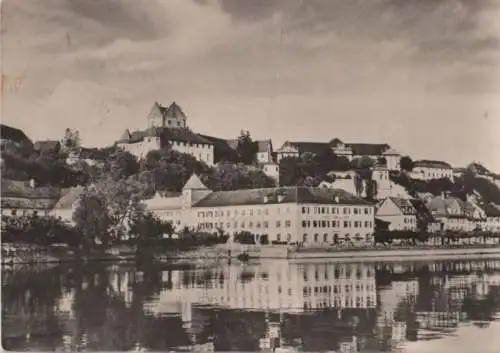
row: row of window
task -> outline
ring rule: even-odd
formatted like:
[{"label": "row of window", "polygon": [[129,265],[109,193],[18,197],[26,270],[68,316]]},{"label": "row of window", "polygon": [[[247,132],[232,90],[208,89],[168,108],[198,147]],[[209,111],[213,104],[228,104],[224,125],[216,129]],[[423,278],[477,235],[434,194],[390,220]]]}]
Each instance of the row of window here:
[{"label": "row of window", "polygon": [[[319,221],[313,220],[314,221],[305,220],[301,222],[303,228],[341,228],[342,223],[344,228],[352,228],[352,225],[354,225],[354,228],[363,228],[363,221],[343,221],[343,224],[340,220],[328,221],[323,220]],[[371,228],[373,225],[372,221],[364,221],[364,228]]]},{"label": "row of window", "polygon": [[[350,268],[346,268],[345,272],[340,270],[341,269],[336,268],[333,274],[334,279],[338,279],[342,277],[348,278],[354,275],[357,280],[359,280],[363,279],[363,275],[361,271],[359,270],[352,272]],[[317,282],[318,281],[320,280],[320,276],[318,271],[316,270],[314,273],[314,278]],[[365,275],[365,277],[372,277],[373,275],[372,271],[368,270]],[[308,281],[309,275],[308,277],[308,272],[304,272],[303,277],[304,281]],[[324,271],[324,278],[325,280],[329,280],[329,276],[328,271]]]},{"label": "row of window", "polygon": [[[332,237],[325,233],[322,238],[322,242],[327,243],[332,241],[336,244],[339,240],[339,234],[335,233]],[[369,232],[363,237],[360,233],[356,233],[356,234],[353,239],[354,240],[363,240],[370,241],[372,240],[372,236]],[[320,234],[316,233],[313,238],[316,243],[320,242]],[[307,233],[305,233],[302,240],[305,244],[309,241],[309,237]],[[351,240],[350,238],[350,234],[346,234],[343,239],[347,240]]]},{"label": "row of window", "polygon": [[[240,228],[244,229],[249,228],[253,228],[254,226],[258,229],[262,228],[266,229],[269,228],[269,221],[258,222],[248,221],[249,222],[242,221],[241,223],[235,222],[207,222],[200,224],[202,229],[213,229],[220,228],[224,229],[224,228],[228,229],[232,228],[235,229]],[[283,222],[284,228],[291,228],[291,221],[287,220]],[[279,228],[283,225],[281,221],[276,221],[276,227]]]},{"label": "row of window", "polygon": [[[339,215],[341,207],[312,207],[302,206],[302,214],[335,214]],[[352,208],[352,215],[364,214],[367,215],[371,214],[371,207],[356,207]],[[351,207],[343,207],[341,212],[345,215],[351,214]]]},{"label": "row of window", "polygon": [[182,141],[172,141],[172,147],[177,146],[184,147],[189,146],[187,147],[200,148],[211,148],[212,145],[208,144],[201,144],[193,143]]},{"label": "row of window", "polygon": [[[248,209],[236,210],[238,209],[232,211],[228,210],[224,211],[225,210],[205,211],[198,211],[198,217],[200,218],[224,217],[230,217],[231,215],[235,216],[245,216],[250,215],[248,216],[261,215],[269,215],[269,208],[258,208],[256,209]],[[281,213],[281,209],[277,207],[276,211],[279,215]],[[285,210],[286,213],[290,213],[290,209],[288,206]]]},{"label": "row of window", "polygon": [[364,288],[369,292],[375,292],[375,288],[373,284],[367,284],[366,287],[362,284],[358,284],[355,286],[348,284],[344,286],[340,285],[328,285],[311,287],[303,286],[303,295],[308,296],[312,295],[314,288],[314,294],[323,293],[331,293],[338,294],[342,292],[342,288],[345,288],[344,292],[347,293],[353,292],[354,289],[359,292]]}]

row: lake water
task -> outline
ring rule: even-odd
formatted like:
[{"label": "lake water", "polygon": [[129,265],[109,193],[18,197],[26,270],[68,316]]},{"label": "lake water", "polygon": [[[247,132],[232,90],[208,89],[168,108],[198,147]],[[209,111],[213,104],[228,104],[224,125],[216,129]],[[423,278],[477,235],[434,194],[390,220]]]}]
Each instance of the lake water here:
[{"label": "lake water", "polygon": [[21,351],[60,350],[143,350],[166,351],[194,350],[237,351],[268,351],[274,348],[305,351],[368,352],[500,352],[500,259],[435,262],[392,263],[362,263],[269,261],[252,264],[235,263],[203,268],[96,264],[81,266],[61,266],[36,270],[25,267],[2,270],[2,344],[4,349]]}]

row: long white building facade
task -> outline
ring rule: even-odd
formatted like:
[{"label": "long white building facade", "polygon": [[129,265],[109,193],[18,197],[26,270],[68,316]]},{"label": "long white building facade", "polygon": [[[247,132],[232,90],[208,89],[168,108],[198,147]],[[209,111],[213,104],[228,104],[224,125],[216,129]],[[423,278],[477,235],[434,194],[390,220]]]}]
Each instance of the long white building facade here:
[{"label": "long white building facade", "polygon": [[258,235],[267,235],[270,242],[317,244],[336,244],[344,242],[355,243],[372,243],[374,230],[374,205],[352,195],[344,190],[334,189],[302,187],[287,187],[225,191],[213,191],[207,188],[195,174],[188,181],[179,195],[164,197],[158,194],[151,199],[145,201],[147,207],[163,220],[171,221],[178,232],[186,227],[193,230],[215,233],[220,231],[232,235],[245,230]]}]

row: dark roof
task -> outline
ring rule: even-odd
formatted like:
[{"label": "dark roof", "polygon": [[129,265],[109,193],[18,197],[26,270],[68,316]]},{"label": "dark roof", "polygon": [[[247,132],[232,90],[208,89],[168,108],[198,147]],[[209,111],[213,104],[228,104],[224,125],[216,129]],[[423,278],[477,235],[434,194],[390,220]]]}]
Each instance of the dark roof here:
[{"label": "dark roof", "polygon": [[488,217],[500,217],[500,209],[491,204],[487,204],[483,207],[482,207]]},{"label": "dark roof", "polygon": [[416,211],[409,199],[394,197],[389,197],[389,198],[401,211],[404,215],[415,215]]},{"label": "dark roof", "polygon": [[49,209],[53,207],[59,198],[60,192],[59,188],[47,187],[41,187],[31,188],[28,182],[7,180],[3,179],[1,181],[1,204],[2,208],[31,209]]},{"label": "dark roof", "polygon": [[272,143],[270,139],[266,140],[260,140],[256,141],[257,147],[257,152],[265,152],[272,151]]},{"label": "dark roof", "polygon": [[[211,193],[194,205],[194,207],[211,207],[243,205],[252,205],[284,203],[309,203],[313,204],[368,205],[372,204],[355,196],[343,190],[335,189],[304,187],[282,187],[278,188],[246,189],[230,191],[220,191]],[[282,195],[283,199],[279,203],[277,195]],[[266,203],[265,200],[266,195],[268,199]],[[335,201],[337,197],[339,202]]]},{"label": "dark roof", "polygon": [[236,147],[233,148],[229,143],[231,141],[219,138],[201,134],[199,136],[209,141],[214,145],[214,149],[215,157],[216,161],[221,158],[216,158],[223,156],[232,160],[237,160],[238,156],[236,151]]},{"label": "dark roof", "polygon": [[187,128],[181,128],[175,129],[163,128],[160,133],[164,139],[171,141],[181,141],[193,143],[203,144],[207,144],[214,145],[210,140],[204,138],[200,135],[193,132]]},{"label": "dark roof", "polygon": [[381,155],[391,147],[387,144],[379,144],[357,143],[349,143],[345,145],[349,147],[350,147],[354,155],[360,155],[364,156],[371,155]]},{"label": "dark roof", "polygon": [[145,130],[136,131],[129,133],[129,138],[125,139],[127,131],[123,134],[122,138],[116,142],[121,143],[134,143],[142,141],[147,137],[160,137],[168,141],[180,141],[201,144],[208,144],[213,145],[214,143],[200,135],[195,133],[187,128],[177,128],[173,129],[161,127],[152,127]]},{"label": "dark roof", "polygon": [[429,160],[418,160],[413,163],[413,167],[436,168],[452,169],[452,166],[448,163],[443,161]]},{"label": "dark roof", "polygon": [[29,139],[23,131],[19,129],[6,125],[2,124],[0,124],[0,131],[1,139],[9,140],[15,142],[19,143],[25,141],[30,141]]},{"label": "dark roof", "polygon": [[60,194],[60,189],[58,188],[45,186],[32,188],[29,186],[29,182],[21,181],[17,181],[5,179],[1,179],[1,197],[19,197],[35,199],[38,198],[59,198]]},{"label": "dark roof", "polygon": [[156,102],[155,102],[160,110],[160,111],[164,117],[176,119],[180,117],[185,118],[186,118],[186,116],[181,107],[174,101],[169,107],[167,107],[163,106]]},{"label": "dark roof", "polygon": [[35,142],[34,147],[34,149],[43,152],[55,151],[59,149],[61,146],[60,142],[56,140],[45,140],[43,141],[39,141]]}]

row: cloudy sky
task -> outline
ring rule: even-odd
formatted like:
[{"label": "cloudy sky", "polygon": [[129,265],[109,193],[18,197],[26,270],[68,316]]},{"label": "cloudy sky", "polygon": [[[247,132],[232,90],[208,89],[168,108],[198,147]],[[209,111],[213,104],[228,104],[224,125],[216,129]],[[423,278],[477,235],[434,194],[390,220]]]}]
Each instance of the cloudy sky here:
[{"label": "cloudy sky", "polygon": [[500,172],[500,0],[151,0],[2,0],[2,119],[4,123],[22,128],[34,139],[59,138],[66,127],[79,129],[85,145],[101,145],[113,142],[127,128],[144,128],[146,115],[154,101],[166,104],[176,101],[188,115],[188,122],[194,131],[233,139],[242,128],[249,130],[254,138],[272,138],[276,148],[285,140],[328,140],[334,137],[353,142],[388,142],[402,153],[418,158],[445,159],[459,166],[475,159]]}]

